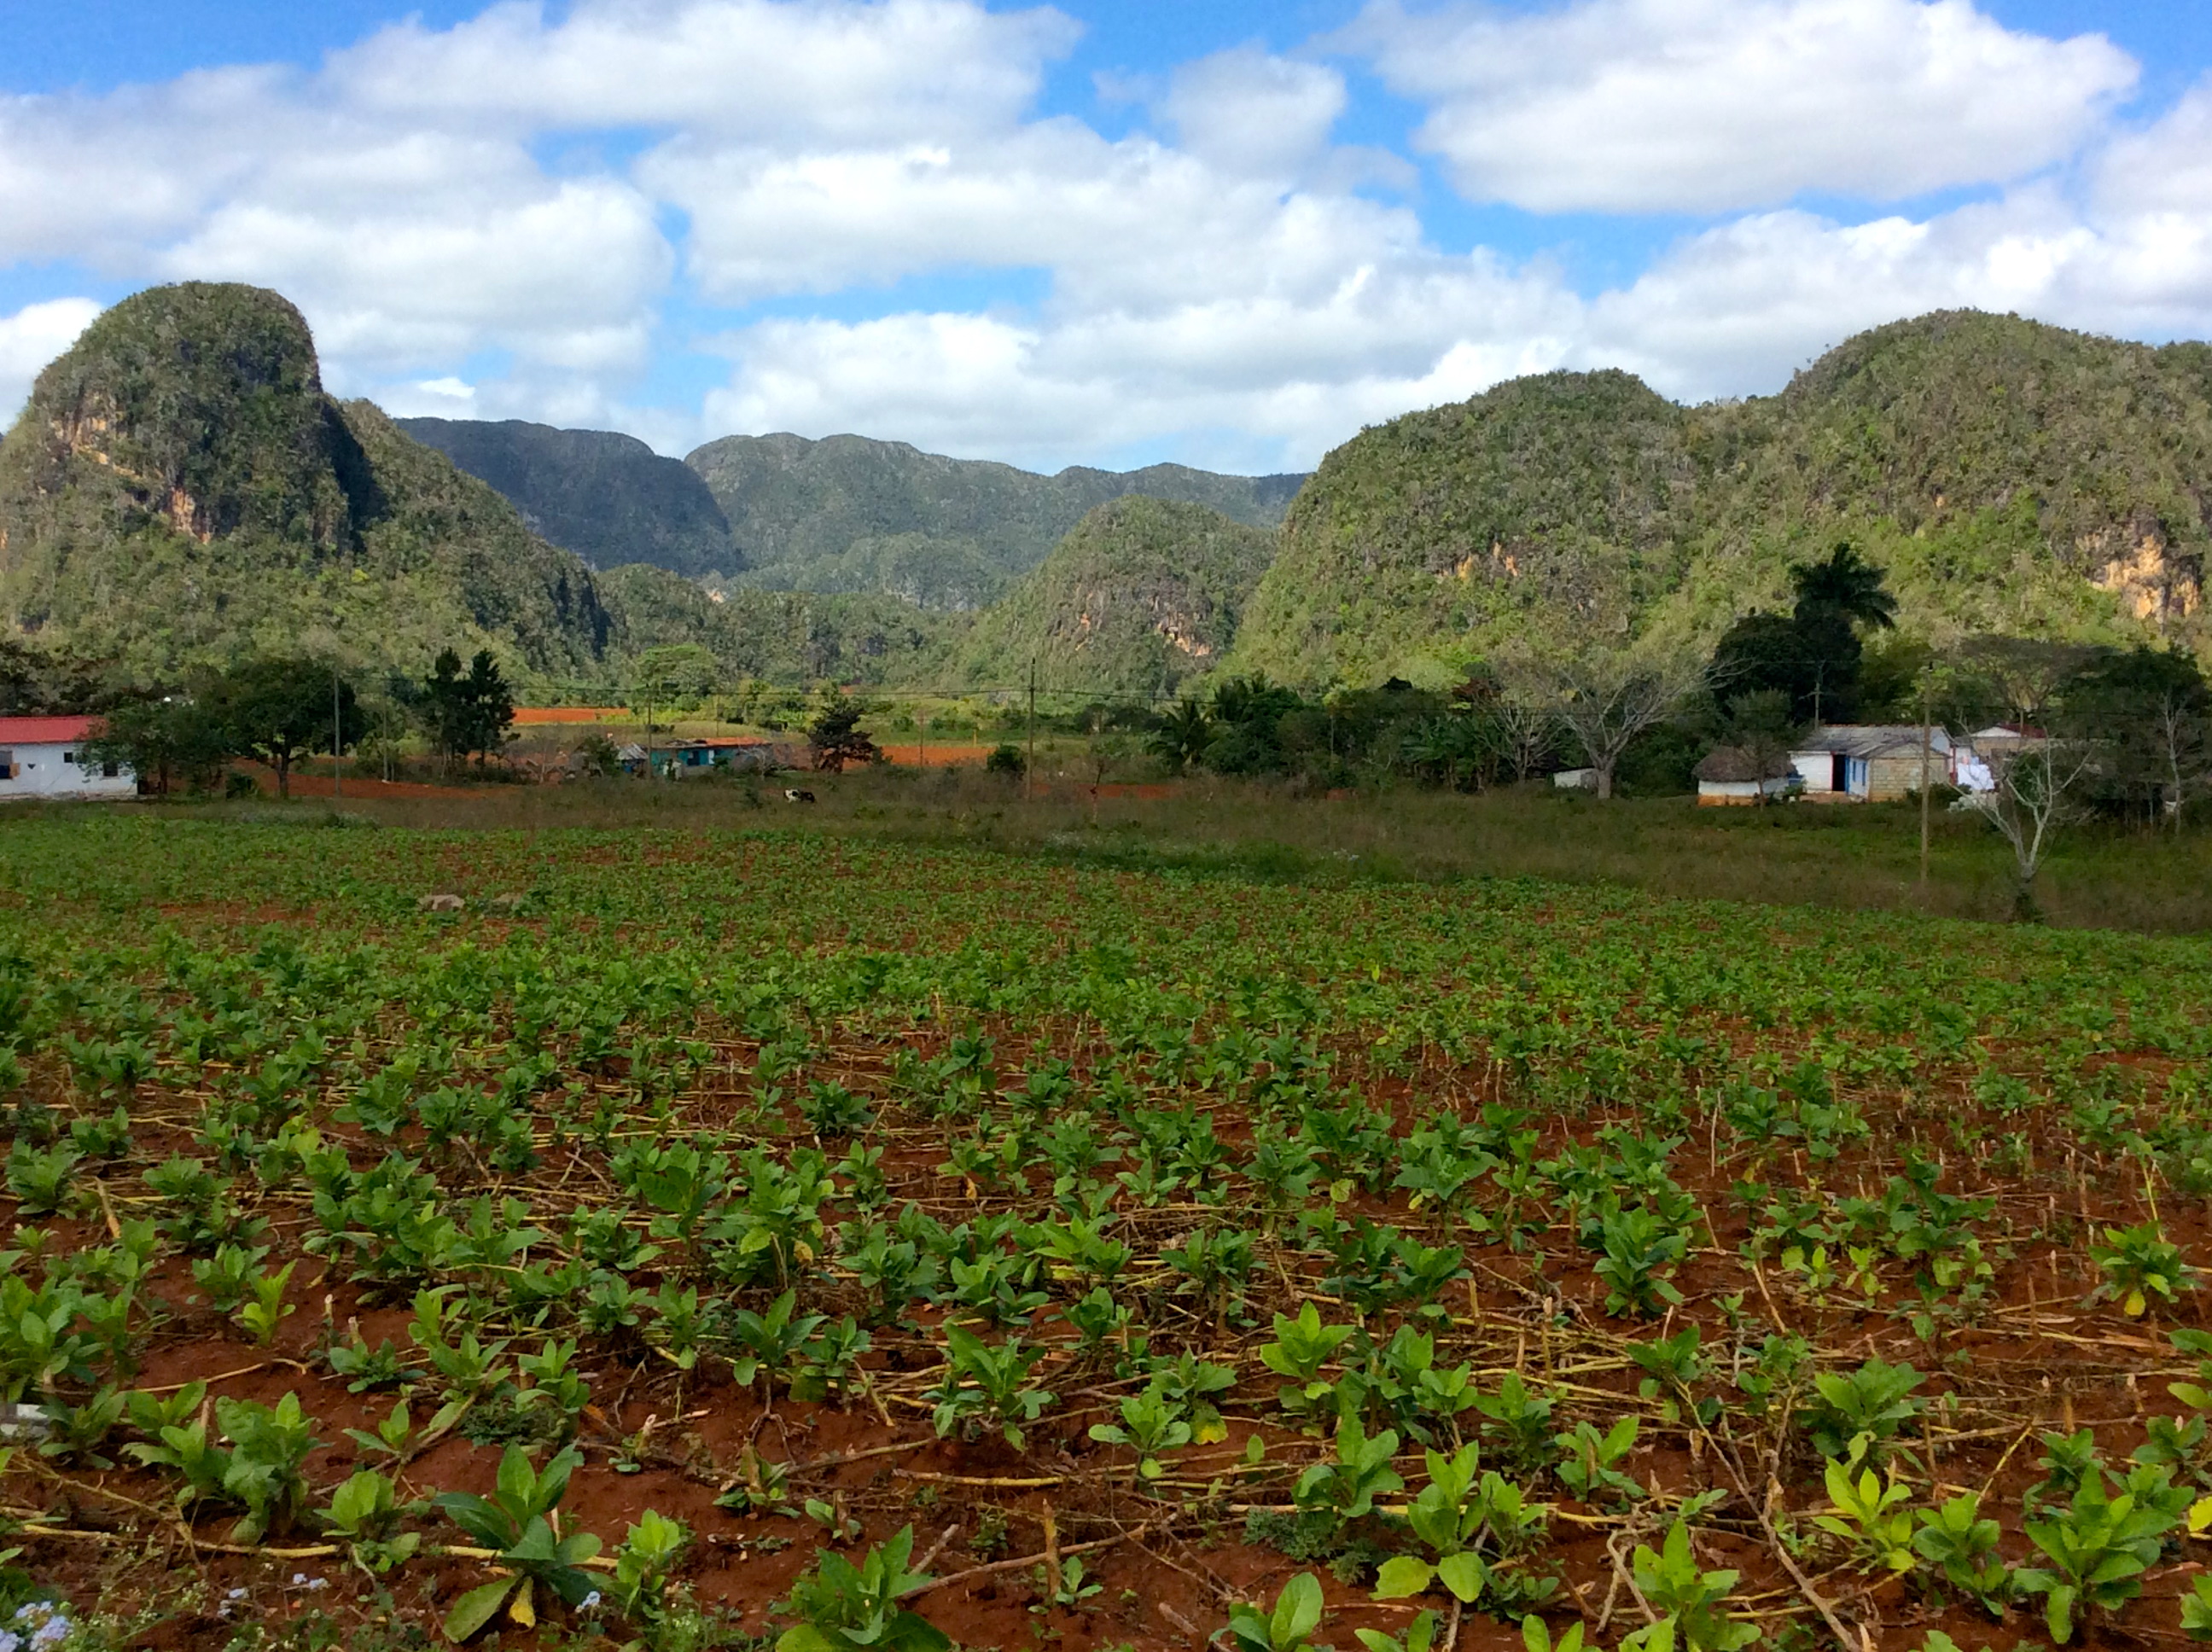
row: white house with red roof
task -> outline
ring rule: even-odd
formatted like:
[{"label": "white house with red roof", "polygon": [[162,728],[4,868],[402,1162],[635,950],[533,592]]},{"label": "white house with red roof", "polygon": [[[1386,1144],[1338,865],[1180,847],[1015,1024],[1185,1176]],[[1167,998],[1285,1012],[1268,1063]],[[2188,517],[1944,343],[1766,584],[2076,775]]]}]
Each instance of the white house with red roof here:
[{"label": "white house with red roof", "polygon": [[103,729],[102,719],[88,716],[47,716],[40,717],[0,717],[0,801],[18,798],[97,799],[132,797],[137,793],[136,779],[125,767],[90,762],[82,747]]}]

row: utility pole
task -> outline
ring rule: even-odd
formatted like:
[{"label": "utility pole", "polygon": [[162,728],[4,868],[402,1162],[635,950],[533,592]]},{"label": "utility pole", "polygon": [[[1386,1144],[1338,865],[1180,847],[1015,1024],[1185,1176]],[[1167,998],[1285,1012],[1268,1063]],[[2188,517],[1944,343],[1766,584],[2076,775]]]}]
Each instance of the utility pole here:
[{"label": "utility pole", "polygon": [[1930,687],[1923,678],[1922,691],[1922,742],[1920,788],[1920,845],[1919,884],[1923,894],[1929,882],[1930,851],[1930,774],[1932,738]]},{"label": "utility pole", "polygon": [[1035,786],[1036,663],[1034,655],[1030,670],[1028,690],[1027,753],[1024,764],[1024,797],[1033,797]]},{"label": "utility pole", "polygon": [[342,725],[340,679],[337,666],[334,659],[332,680],[333,747],[333,801],[342,797]]}]

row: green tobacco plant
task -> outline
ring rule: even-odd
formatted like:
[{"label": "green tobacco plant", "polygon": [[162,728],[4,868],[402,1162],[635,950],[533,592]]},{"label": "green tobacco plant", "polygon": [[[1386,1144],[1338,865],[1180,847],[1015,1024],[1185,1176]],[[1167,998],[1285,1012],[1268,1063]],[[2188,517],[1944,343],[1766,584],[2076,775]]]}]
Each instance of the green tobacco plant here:
[{"label": "green tobacco plant", "polygon": [[1340,1421],[1336,1433],[1334,1461],[1313,1464],[1302,1473],[1293,1490],[1293,1500],[1301,1510],[1328,1510],[1340,1523],[1347,1523],[1370,1513],[1376,1497],[1403,1489],[1405,1483],[1391,1466],[1400,1439],[1395,1432],[1389,1430],[1370,1438],[1354,1418],[1347,1416]]},{"label": "green tobacco plant", "polygon": [[1870,1466],[1880,1465],[1882,1447],[1921,1414],[1922,1403],[1912,1395],[1924,1379],[1911,1364],[1891,1365],[1875,1356],[1851,1373],[1821,1373],[1814,1377],[1816,1402],[1799,1414],[1799,1421],[1822,1456],[1838,1459],[1864,1456]]},{"label": "green tobacco plant", "polygon": [[427,1504],[401,1503],[392,1480],[377,1471],[362,1469],[337,1487],[319,1515],[331,1534],[346,1545],[351,1563],[374,1579],[412,1558],[421,1545],[421,1534],[399,1530],[405,1519],[423,1510]]},{"label": "green tobacco plant", "polygon": [[1351,1325],[1323,1325],[1314,1303],[1304,1303],[1295,1318],[1276,1315],[1273,1321],[1275,1339],[1258,1350],[1261,1364],[1289,1380],[1279,1395],[1285,1410],[1298,1414],[1311,1411],[1318,1402],[1333,1397],[1334,1385],[1320,1378],[1319,1372],[1358,1327]]},{"label": "green tobacco plant", "polygon": [[910,1524],[879,1546],[872,1546],[857,1564],[830,1549],[817,1550],[814,1567],[794,1581],[784,1610],[801,1621],[778,1637],[775,1652],[950,1652],[951,1639],[900,1600],[933,1581],[927,1574],[908,1572],[915,1542]]},{"label": "green tobacco plant", "polygon": [[2166,1534],[2179,1523],[2176,1515],[2142,1502],[2132,1490],[2113,1495],[2101,1470],[2085,1480],[2065,1510],[2046,1509],[2042,1518],[2027,1520],[2024,1531],[2049,1564],[2020,1568],[2013,1575],[2020,1593],[2044,1596],[2045,1623],[2053,1641],[2062,1645],[2072,1637],[2076,1613],[2096,1609],[2114,1613],[2142,1592],[2141,1575],[2157,1561]]},{"label": "green tobacco plant", "polygon": [[1322,1619],[1324,1603],[1319,1582],[1310,1573],[1302,1573],[1288,1580],[1271,1609],[1243,1602],[1231,1606],[1228,1623],[1211,1638],[1224,1642],[1235,1652],[1324,1652],[1310,1638]]},{"label": "green tobacco plant", "polygon": [[1845,1540],[1855,1562],[1865,1569],[1908,1572],[1918,1564],[1913,1544],[1915,1522],[1910,1504],[1911,1490],[1891,1479],[1886,1485],[1873,1468],[1863,1468],[1855,1478],[1850,1467],[1832,1460],[1826,1465],[1825,1480],[1833,1512],[1814,1518],[1817,1528]]},{"label": "green tobacco plant", "polygon": [[1583,1503],[1594,1503],[1606,1496],[1632,1502],[1646,1496],[1644,1486],[1617,1467],[1633,1449],[1640,1424],[1634,1414],[1622,1417],[1602,1433],[1589,1421],[1578,1422],[1571,1433],[1556,1436],[1554,1444],[1561,1458],[1553,1470],[1563,1485]]},{"label": "green tobacco plant", "polygon": [[1054,1401],[1054,1395],[1029,1384],[1030,1373],[1046,1351],[1029,1348],[1017,1337],[994,1347],[958,1325],[946,1325],[946,1372],[939,1383],[922,1396],[933,1404],[933,1425],[941,1438],[961,1428],[971,1439],[982,1428],[996,1428],[1018,1451],[1024,1445],[1023,1429]]},{"label": "green tobacco plant", "polygon": [[623,1541],[613,1552],[609,1591],[618,1611],[641,1628],[651,1630],[663,1623],[666,1612],[669,1580],[692,1534],[684,1524],[647,1508],[627,1532]]},{"label": "green tobacco plant", "polygon": [[2185,1262],[2179,1247],[2166,1240],[2155,1220],[2128,1228],[2109,1227],[2105,1230],[2105,1243],[2091,1247],[2092,1254],[2106,1278],[2092,1295],[2092,1301],[2118,1296],[2124,1313],[2133,1318],[2143,1315],[2153,1300],[2166,1307],[2174,1303],[2181,1291],[2196,1290],[2200,1272]]},{"label": "green tobacco plant", "polygon": [[1181,1406],[1167,1399],[1156,1379],[1142,1393],[1124,1398],[1120,1406],[1121,1424],[1094,1424],[1088,1431],[1089,1437],[1098,1442],[1134,1449],[1139,1454],[1138,1474],[1141,1479],[1158,1479],[1164,1472],[1160,1455],[1190,1443],[1193,1430]]},{"label": "green tobacco plant", "polygon": [[592,1579],[581,1565],[599,1554],[600,1540],[588,1532],[556,1537],[549,1518],[565,1493],[570,1475],[583,1460],[573,1449],[558,1453],[540,1471],[520,1447],[509,1446],[502,1458],[490,1497],[449,1491],[435,1497],[436,1506],[478,1543],[496,1552],[494,1558],[510,1573],[470,1590],[455,1603],[444,1621],[443,1632],[457,1644],[478,1632],[505,1606],[509,1619],[526,1631],[537,1624],[539,1590],[574,1607],[593,1591]]},{"label": "green tobacco plant", "polygon": [[1678,1520],[1672,1525],[1660,1551],[1639,1544],[1632,1556],[1632,1576],[1645,1600],[1673,1625],[1672,1640],[1686,1652],[1734,1652],[1759,1638],[1758,1625],[1729,1619],[1719,1609],[1736,1584],[1740,1574],[1733,1570],[1705,1571],[1699,1567],[1692,1552],[1686,1523]]},{"label": "green tobacco plant", "polygon": [[1552,1594],[1556,1579],[1524,1577],[1508,1564],[1520,1552],[1540,1544],[1552,1510],[1546,1505],[1528,1502],[1522,1488],[1492,1471],[1478,1472],[1478,1453],[1467,1446],[1448,1459],[1432,1449],[1424,1455],[1430,1479],[1407,1509],[1407,1524],[1434,1558],[1401,1555],[1386,1561],[1379,1570],[1375,1594],[1381,1600],[1420,1594],[1438,1582],[1464,1604],[1483,1602],[1494,1609],[1537,1605]]},{"label": "green tobacco plant", "polygon": [[1982,1516],[1980,1494],[1968,1491],[1948,1500],[1936,1509],[1920,1510],[1917,1516],[1919,1527],[1911,1541],[1916,1553],[1940,1571],[1946,1583],[1997,1617],[2013,1594],[2012,1573],[1997,1554],[2002,1532],[1998,1521]]}]

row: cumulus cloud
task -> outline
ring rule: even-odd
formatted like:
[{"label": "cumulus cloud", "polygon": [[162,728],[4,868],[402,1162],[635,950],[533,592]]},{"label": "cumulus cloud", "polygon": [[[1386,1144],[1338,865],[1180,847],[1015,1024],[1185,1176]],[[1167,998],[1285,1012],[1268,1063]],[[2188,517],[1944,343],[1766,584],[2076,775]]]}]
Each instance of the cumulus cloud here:
[{"label": "cumulus cloud", "polygon": [[1158,110],[1176,130],[1181,148],[1200,161],[1231,173],[1272,177],[1292,175],[1325,145],[1348,100],[1341,73],[1322,64],[1289,60],[1247,47],[1205,58],[1177,70]]},{"label": "cumulus cloud", "polygon": [[819,143],[863,144],[994,128],[1017,118],[1035,96],[1043,65],[1073,46],[1079,26],[1050,7],[999,14],[963,0],[582,0],[557,24],[548,24],[539,4],[505,3],[453,29],[434,32],[412,21],[385,31],[333,60],[330,72],[363,106],[414,118],[499,120],[529,129],[682,128],[788,146]]},{"label": "cumulus cloud", "polygon": [[[1556,366],[1626,365],[1678,397],[1762,391],[1851,330],[1942,305],[1975,304],[2146,337],[2212,329],[2212,84],[2122,131],[2110,112],[2134,65],[2100,38],[2056,40],[2004,29],[1964,0],[1576,0],[1555,12],[1371,9],[1352,30],[1286,58],[1243,46],[1127,81],[1138,126],[1120,137],[1035,103],[1078,27],[1050,7],[993,11],[975,0],[582,0],[560,11],[502,3],[453,28],[390,27],[309,70],[224,67],[103,96],[0,97],[0,262],[72,260],[112,282],[219,276],[280,287],[315,325],[331,386],[407,411],[628,428],[668,452],[731,430],[856,431],[1046,466],[1141,451],[1256,470],[1304,466],[1364,423]],[[1583,296],[1548,263],[1439,248],[1402,157],[1340,143],[1353,93],[1328,52],[1364,52],[1393,88],[1428,106],[1420,133],[1467,194],[1538,208],[1719,213],[1610,292]],[[10,396],[90,313],[85,305],[0,322],[0,397]],[[726,380],[695,404],[635,404],[655,353],[686,347],[727,355]],[[950,272],[1003,295],[955,311],[886,296]],[[1927,189],[1981,181],[1989,197],[1942,213],[1878,215]],[[1875,203],[1869,222],[1801,210],[1807,191]]]},{"label": "cumulus cloud", "polygon": [[91,299],[65,298],[30,304],[9,316],[0,317],[0,430],[11,424],[22,406],[38,373],[49,362],[69,348],[102,307]]},{"label": "cumulus cloud", "polygon": [[1416,15],[1380,0],[1341,39],[1370,56],[1390,88],[1431,106],[1415,142],[1442,157],[1462,194],[1540,211],[1713,212],[1776,205],[1811,191],[1890,202],[1952,186],[2010,181],[2071,156],[2136,79],[2135,62],[2101,35],[2057,40],[2005,28],[1966,0],[1583,0],[1560,11],[1521,15],[1480,4]]}]

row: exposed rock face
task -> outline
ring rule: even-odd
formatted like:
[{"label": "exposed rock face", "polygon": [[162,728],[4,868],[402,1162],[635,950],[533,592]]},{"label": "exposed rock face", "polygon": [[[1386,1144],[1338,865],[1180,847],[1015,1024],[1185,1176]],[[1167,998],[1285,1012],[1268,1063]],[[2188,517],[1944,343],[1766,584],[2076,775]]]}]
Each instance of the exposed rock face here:
[{"label": "exposed rock face", "polygon": [[276,294],[234,284],[186,283],[143,291],[105,313],[38,380],[26,410],[0,446],[0,610],[21,631],[41,630],[156,680],[246,652],[325,646],[419,670],[441,647],[493,647],[519,671],[576,677],[599,667],[614,626],[586,567],[532,535],[499,495],[407,438],[369,404],[339,404],[323,392],[313,340],[299,311]]},{"label": "exposed rock face", "polygon": [[1066,692],[1147,695],[1171,692],[1187,677],[1212,665],[1229,647],[1246,598],[1273,554],[1273,536],[1201,507],[1132,495],[1096,507],[1001,603],[980,617],[959,668],[974,683],[995,684],[1016,682],[1035,659],[1045,686]]},{"label": "exposed rock face", "polygon": [[1523,646],[1655,631],[1691,647],[1708,646],[1733,619],[1755,608],[1787,608],[1787,568],[1848,539],[1888,573],[1905,629],[1941,644],[1966,634],[2003,634],[2123,644],[2157,637],[2212,653],[2202,587],[2212,535],[2212,346],[2150,349],[2004,317],[1954,311],[1898,323],[1846,340],[1770,398],[1681,409],[1622,373],[1542,374],[1372,428],[1327,456],[1285,518],[1281,554],[1253,598],[1227,670],[1261,669],[1293,683],[1376,683],[1394,674],[1440,685],[1473,660]]}]

